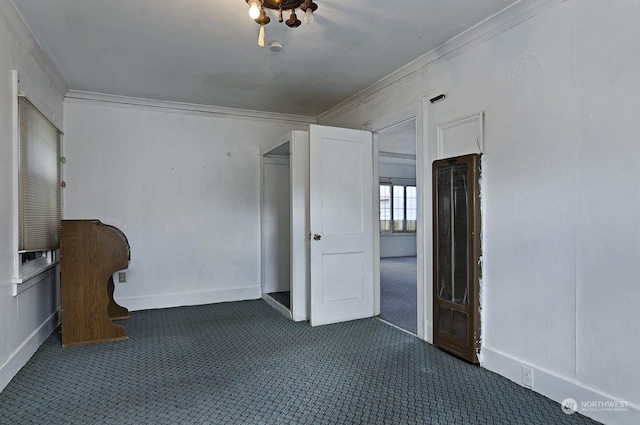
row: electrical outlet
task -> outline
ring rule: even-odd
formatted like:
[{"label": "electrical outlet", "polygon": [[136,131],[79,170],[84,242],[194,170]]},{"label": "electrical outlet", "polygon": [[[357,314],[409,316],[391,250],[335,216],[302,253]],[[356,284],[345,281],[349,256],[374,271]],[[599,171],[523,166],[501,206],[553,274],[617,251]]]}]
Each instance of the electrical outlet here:
[{"label": "electrical outlet", "polygon": [[524,366],[523,365],[521,369],[522,375],[522,385],[526,387],[531,388],[533,387],[533,373],[532,369]]},{"label": "electrical outlet", "polygon": [[126,281],[126,272],[119,272],[118,276],[119,282],[120,283],[125,283]]}]

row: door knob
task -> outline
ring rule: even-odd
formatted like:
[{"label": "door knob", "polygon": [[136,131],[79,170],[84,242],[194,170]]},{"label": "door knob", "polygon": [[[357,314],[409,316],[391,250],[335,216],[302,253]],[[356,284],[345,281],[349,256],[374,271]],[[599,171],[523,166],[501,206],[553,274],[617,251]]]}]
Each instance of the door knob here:
[{"label": "door knob", "polygon": [[313,239],[317,241],[321,240],[321,235],[317,234],[314,234]]}]

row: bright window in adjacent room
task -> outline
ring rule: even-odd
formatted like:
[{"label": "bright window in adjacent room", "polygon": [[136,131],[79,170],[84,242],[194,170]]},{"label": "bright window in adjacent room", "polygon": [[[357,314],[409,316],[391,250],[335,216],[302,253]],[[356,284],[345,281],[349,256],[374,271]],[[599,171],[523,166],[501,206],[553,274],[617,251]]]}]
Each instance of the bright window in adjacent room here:
[{"label": "bright window in adjacent room", "polygon": [[409,233],[416,232],[417,216],[417,194],[415,185],[411,185],[391,184],[385,183],[380,185],[380,233]]},{"label": "bright window in adjacent room", "polygon": [[417,192],[415,186],[406,186],[406,193],[405,202],[406,208],[405,231],[411,232],[415,232],[417,227]]},{"label": "bright window in adjacent room", "polygon": [[380,185],[380,231],[383,233],[387,233],[391,231],[391,185]]}]

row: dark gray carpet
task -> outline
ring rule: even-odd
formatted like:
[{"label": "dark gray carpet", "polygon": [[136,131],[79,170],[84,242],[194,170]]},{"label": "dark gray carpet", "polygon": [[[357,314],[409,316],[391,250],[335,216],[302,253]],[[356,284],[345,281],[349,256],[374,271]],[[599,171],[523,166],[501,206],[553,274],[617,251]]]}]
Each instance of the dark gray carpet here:
[{"label": "dark gray carpet", "polygon": [[594,423],[581,416],[563,414],[558,404],[481,368],[469,365],[375,318],[313,328],[306,323],[290,321],[261,300],[135,312],[131,320],[123,321],[131,340],[62,349],[59,334],[52,335],[0,395],[0,424],[307,424],[581,424]]},{"label": "dark gray carpet", "polygon": [[393,324],[414,334],[417,334],[417,274],[416,257],[397,257],[395,258],[381,258],[380,264],[381,318]]}]

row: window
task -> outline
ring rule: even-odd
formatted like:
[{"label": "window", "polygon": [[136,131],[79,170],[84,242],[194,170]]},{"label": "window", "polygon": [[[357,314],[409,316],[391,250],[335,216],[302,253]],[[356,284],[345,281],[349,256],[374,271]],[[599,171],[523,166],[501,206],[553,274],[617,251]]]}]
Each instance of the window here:
[{"label": "window", "polygon": [[380,233],[405,233],[416,232],[417,224],[417,193],[415,185],[408,185],[390,184],[380,184]]},{"label": "window", "polygon": [[391,185],[380,185],[380,231],[383,233],[387,233],[391,231]]},{"label": "window", "polygon": [[25,97],[18,97],[19,142],[18,199],[18,249],[21,264],[30,263],[40,259],[45,262],[53,262],[53,251],[59,248],[59,241],[61,210],[60,199],[60,131],[44,117]]}]

